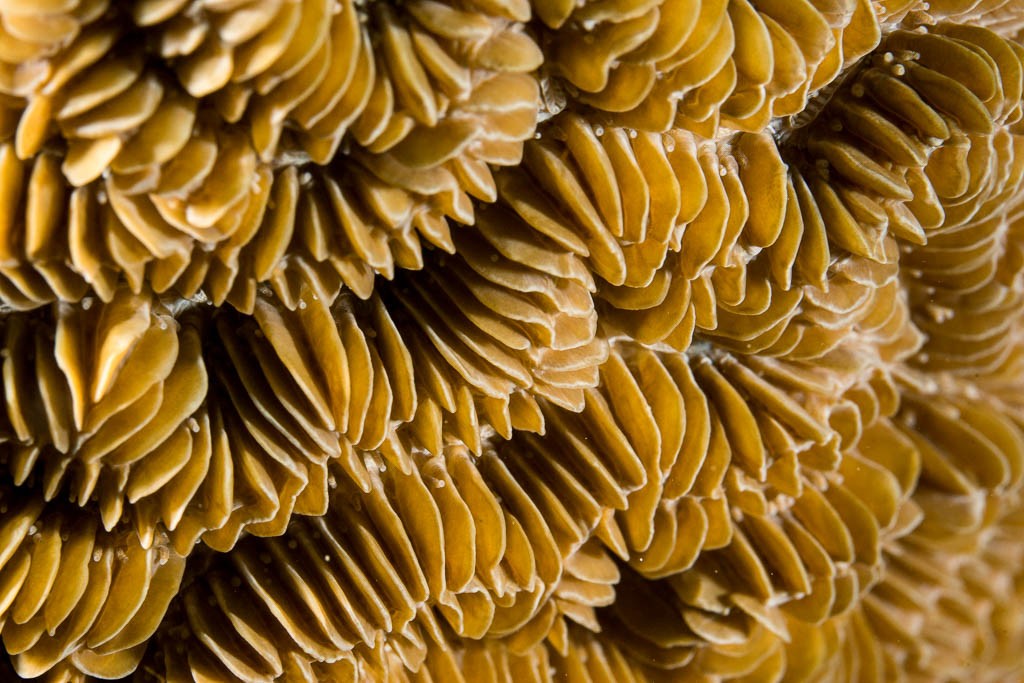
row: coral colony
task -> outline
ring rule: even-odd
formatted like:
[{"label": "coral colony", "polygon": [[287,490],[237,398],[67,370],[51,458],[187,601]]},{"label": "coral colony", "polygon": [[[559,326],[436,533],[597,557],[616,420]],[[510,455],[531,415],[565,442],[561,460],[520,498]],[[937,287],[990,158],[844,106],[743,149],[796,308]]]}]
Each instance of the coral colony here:
[{"label": "coral colony", "polygon": [[71,683],[126,677],[145,683],[392,681],[488,683],[1013,681],[1024,674],[1024,0],[0,0],[0,677]]}]

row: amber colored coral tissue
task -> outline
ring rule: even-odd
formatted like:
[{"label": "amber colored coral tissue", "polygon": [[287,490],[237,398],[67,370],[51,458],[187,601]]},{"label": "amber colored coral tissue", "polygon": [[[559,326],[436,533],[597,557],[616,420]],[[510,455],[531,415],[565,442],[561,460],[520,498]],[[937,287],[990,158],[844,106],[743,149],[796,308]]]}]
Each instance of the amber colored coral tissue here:
[{"label": "amber colored coral tissue", "polygon": [[68,682],[126,678],[147,683],[378,681],[497,683],[1024,681],[1024,0],[0,0],[0,679]]}]

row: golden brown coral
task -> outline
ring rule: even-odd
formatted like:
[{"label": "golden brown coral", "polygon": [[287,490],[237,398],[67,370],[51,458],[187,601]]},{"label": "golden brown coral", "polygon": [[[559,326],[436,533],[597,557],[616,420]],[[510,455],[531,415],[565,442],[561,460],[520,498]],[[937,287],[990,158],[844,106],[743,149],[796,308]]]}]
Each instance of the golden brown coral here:
[{"label": "golden brown coral", "polygon": [[565,80],[580,102],[609,113],[609,122],[656,132],[676,125],[714,138],[719,126],[758,132],[774,117],[793,115],[804,109],[808,92],[827,85],[842,69],[876,46],[879,30],[873,7],[867,1],[778,3],[768,0],[680,0],[623,4],[592,2],[575,5],[568,2],[537,2],[536,13],[550,29],[550,73]]},{"label": "golden brown coral", "polygon": [[1024,10],[1009,0],[642,0],[638,2],[250,0],[0,0],[0,324],[2,347],[0,534],[11,538],[0,558],[0,635],[17,674],[72,681],[131,673],[144,680],[853,680],[1007,679],[1019,674],[1019,497],[1024,373],[1020,148]]},{"label": "golden brown coral", "polygon": [[[201,288],[213,299],[251,308],[255,283],[271,279],[298,232],[297,247],[322,263],[330,257],[343,282],[368,296],[367,276],[420,265],[420,236],[445,249],[450,242],[445,217],[472,223],[471,195],[486,201],[494,191],[489,167],[518,163],[522,141],[533,133],[538,105],[536,81],[525,73],[537,67],[540,52],[522,29],[523,7],[497,8],[489,19],[470,6],[460,11],[433,3],[333,7],[333,3],[287,1],[223,7],[206,3],[129,3],[124,16],[102,5],[59,15],[65,23],[80,22],[39,48],[24,52],[19,68],[39,76],[10,86],[10,146],[4,169],[12,237],[20,240],[7,256],[15,273],[4,297],[20,307],[82,296],[84,279],[105,299],[119,274],[191,297]],[[90,224],[41,248],[60,220],[96,211],[118,236],[113,245]],[[152,47],[133,39],[125,23],[134,21],[151,33]],[[148,46],[175,67],[180,86],[146,52]],[[333,168],[308,202],[300,198],[331,161]],[[312,159],[317,165],[297,175],[294,160]],[[19,5],[7,11],[14,18],[30,12]],[[33,20],[58,21],[44,10]]]},{"label": "golden brown coral", "polygon": [[1008,540],[1018,531],[1020,478],[1024,441],[1019,420],[1008,417],[1004,407],[972,398],[970,388],[947,378],[941,387],[945,396],[937,399],[934,383],[926,393],[912,392],[896,422],[921,465],[920,483],[910,502],[918,510],[915,526],[883,545],[886,570],[878,585],[847,618],[826,626],[833,646],[808,648],[814,656],[804,658],[804,675],[845,679],[858,675],[878,680],[956,680],[967,676],[996,681],[1012,675],[1019,666],[1009,652],[1020,639],[1020,622],[1005,607],[1019,596],[1019,545]]},{"label": "golden brown coral", "polygon": [[77,515],[71,506],[44,502],[40,490],[13,488],[0,505],[4,546],[2,576],[4,591],[2,639],[7,652],[12,655],[15,670],[22,676],[35,677],[64,662],[80,671],[105,678],[122,676],[134,670],[146,650],[146,641],[162,621],[169,602],[176,596],[185,566],[185,558],[172,551],[164,538],[153,540],[145,548],[129,528],[110,533],[99,528],[94,517]]}]

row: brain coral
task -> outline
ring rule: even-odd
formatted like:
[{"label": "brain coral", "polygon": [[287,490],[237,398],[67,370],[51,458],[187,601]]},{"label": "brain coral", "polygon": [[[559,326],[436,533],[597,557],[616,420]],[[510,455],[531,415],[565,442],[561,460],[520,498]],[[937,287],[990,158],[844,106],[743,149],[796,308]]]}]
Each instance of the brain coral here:
[{"label": "brain coral", "polygon": [[1024,681],[1024,1],[1002,0],[0,0],[0,665],[4,676],[71,683],[128,677],[141,682],[399,681],[484,683]]}]

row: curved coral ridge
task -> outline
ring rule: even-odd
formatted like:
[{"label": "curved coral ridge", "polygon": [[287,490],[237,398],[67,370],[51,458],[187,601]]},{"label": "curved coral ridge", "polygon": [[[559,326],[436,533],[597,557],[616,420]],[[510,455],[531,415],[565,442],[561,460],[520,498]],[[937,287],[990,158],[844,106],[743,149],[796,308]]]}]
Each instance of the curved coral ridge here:
[{"label": "curved coral ridge", "polygon": [[1024,630],[1024,220],[1019,199],[1024,178],[1024,6],[1017,0],[374,0],[0,0],[0,444],[0,638],[17,675],[64,682],[132,675],[140,681],[938,681],[1004,681],[1020,676]]}]

